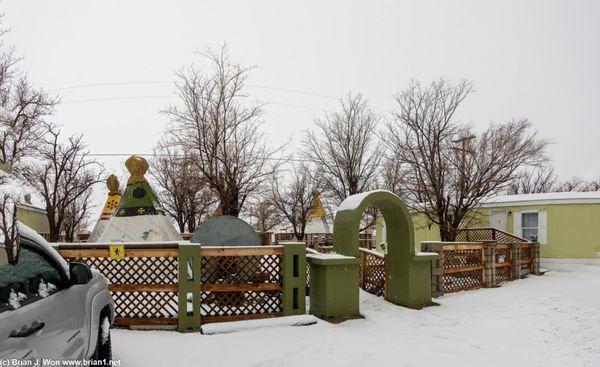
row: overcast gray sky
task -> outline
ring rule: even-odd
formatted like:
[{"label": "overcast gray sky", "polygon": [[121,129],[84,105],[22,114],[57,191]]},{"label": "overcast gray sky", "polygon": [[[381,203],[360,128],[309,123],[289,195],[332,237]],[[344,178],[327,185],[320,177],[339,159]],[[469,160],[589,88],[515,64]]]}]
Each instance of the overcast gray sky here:
[{"label": "overcast gray sky", "polygon": [[[561,179],[576,175],[588,178],[600,177],[600,1],[324,1],[61,1],[3,0],[0,7],[5,14],[4,24],[12,29],[7,38],[25,58],[21,66],[36,84],[61,95],[63,100],[55,115],[67,133],[84,133],[93,153],[150,153],[167,120],[158,111],[173,99],[173,72],[200,59],[193,51],[228,43],[233,60],[260,67],[251,73],[248,91],[253,97],[266,102],[265,127],[274,142],[299,137],[323,111],[335,109],[338,97],[350,91],[363,93],[380,112],[393,108],[393,94],[405,87],[412,78],[426,82],[442,77],[452,80],[471,79],[477,92],[464,103],[459,115],[461,120],[483,129],[492,121],[503,122],[513,118],[529,118],[542,135],[554,141],[550,153]],[[109,170],[121,170],[125,157],[101,158]],[[98,188],[98,200],[102,201],[105,190]],[[307,92],[315,95],[293,93],[288,90]]]}]

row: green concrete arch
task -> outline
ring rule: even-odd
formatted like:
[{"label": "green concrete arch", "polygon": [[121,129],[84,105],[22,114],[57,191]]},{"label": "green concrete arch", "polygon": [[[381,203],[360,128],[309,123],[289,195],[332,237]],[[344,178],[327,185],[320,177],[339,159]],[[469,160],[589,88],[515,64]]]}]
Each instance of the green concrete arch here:
[{"label": "green concrete arch", "polygon": [[359,258],[359,232],[361,219],[364,211],[369,205],[376,205],[381,211],[386,224],[388,254],[387,255],[387,300],[393,303],[412,308],[420,308],[431,303],[431,260],[437,259],[438,254],[416,252],[414,242],[414,230],[411,216],[405,204],[397,195],[385,190],[376,190],[350,196],[340,204],[335,216],[333,237],[335,253]]}]

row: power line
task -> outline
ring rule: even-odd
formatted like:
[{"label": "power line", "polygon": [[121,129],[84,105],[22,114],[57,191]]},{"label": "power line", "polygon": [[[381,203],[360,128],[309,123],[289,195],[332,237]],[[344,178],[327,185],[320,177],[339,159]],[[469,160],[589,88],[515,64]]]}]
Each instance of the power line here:
[{"label": "power line", "polygon": [[[171,155],[165,154],[140,153],[91,153],[86,156],[93,157],[128,157],[132,155],[135,155],[143,157],[156,157],[154,156],[161,157],[168,156],[181,157],[185,156],[181,154],[175,154]],[[281,158],[263,157],[259,157],[259,159],[277,161],[281,160],[286,161],[303,162],[308,163],[312,161],[306,159],[298,158]]]},{"label": "power line", "polygon": [[[74,104],[78,103],[99,102],[108,101],[131,100],[156,99],[175,99],[179,97],[173,95],[169,96],[165,95],[157,95],[155,96],[134,96],[112,97],[106,97],[85,99],[73,100],[69,100],[61,102],[63,104]],[[264,100],[254,99],[250,101],[259,103],[263,103],[269,105],[277,105],[296,108],[312,110],[332,112],[334,111],[325,108],[303,105],[268,101]]]},{"label": "power line", "polygon": [[[103,87],[110,86],[135,85],[164,84],[175,84],[175,81],[159,80],[149,80],[147,81],[122,81],[94,83],[80,84],[49,89],[49,91],[60,91],[77,89]],[[270,90],[310,96],[340,101],[340,97],[294,89],[277,87],[255,84],[246,84],[249,88],[254,88]],[[108,101],[127,100],[158,99],[165,99],[176,98],[176,96],[166,96],[160,95],[158,96],[144,96],[114,97],[94,98],[66,101],[61,103],[67,104]],[[259,102],[290,107],[333,112],[326,109],[303,105],[285,103],[262,101]],[[390,112],[389,109],[373,106],[371,107],[381,111]]]},{"label": "power line", "polygon": [[[74,85],[50,89],[47,91],[57,91],[77,89],[101,87],[109,86],[132,85],[164,84],[175,84],[175,81],[159,80],[151,81],[125,81],[111,82],[93,83]],[[254,88],[272,90],[305,95],[335,100],[339,100],[339,98],[333,96],[311,92],[287,88],[276,87],[254,84],[246,84],[247,87]]]}]

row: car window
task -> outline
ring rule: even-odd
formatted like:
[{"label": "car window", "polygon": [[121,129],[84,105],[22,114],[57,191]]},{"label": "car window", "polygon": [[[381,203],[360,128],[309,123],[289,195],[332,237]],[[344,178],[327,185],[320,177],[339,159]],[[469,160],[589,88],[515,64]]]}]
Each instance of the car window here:
[{"label": "car window", "polygon": [[0,312],[11,309],[15,309],[24,304],[46,297],[60,289],[64,288],[64,284],[60,272],[49,262],[41,255],[25,247],[21,247],[18,262],[16,265],[5,263],[0,266]]}]

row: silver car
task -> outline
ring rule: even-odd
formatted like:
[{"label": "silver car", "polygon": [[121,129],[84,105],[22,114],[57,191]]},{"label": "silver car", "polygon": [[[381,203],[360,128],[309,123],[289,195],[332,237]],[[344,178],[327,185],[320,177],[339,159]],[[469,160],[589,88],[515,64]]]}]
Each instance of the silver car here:
[{"label": "silver car", "polygon": [[[112,356],[111,352],[110,327],[114,318],[114,308],[105,278],[99,272],[90,269],[87,265],[78,263],[67,263],[38,233],[19,222],[20,252],[17,264],[13,265],[8,263],[5,256],[0,256],[0,366],[13,365],[19,361],[45,361],[59,364],[66,360],[98,360],[94,365],[110,365]],[[6,252],[1,247],[0,252]]]}]

